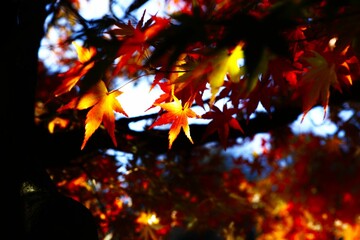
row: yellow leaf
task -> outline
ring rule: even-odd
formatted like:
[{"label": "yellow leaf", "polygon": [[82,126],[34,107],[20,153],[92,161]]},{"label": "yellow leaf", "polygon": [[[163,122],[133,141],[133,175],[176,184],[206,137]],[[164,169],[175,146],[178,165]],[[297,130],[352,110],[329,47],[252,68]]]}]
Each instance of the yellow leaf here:
[{"label": "yellow leaf", "polygon": [[73,98],[70,102],[63,106],[58,109],[59,112],[68,109],[74,109],[83,110],[88,108],[94,105],[98,102],[105,96],[106,96],[108,92],[106,87],[103,81],[98,81],[91,89],[80,97],[78,98]]},{"label": "yellow leaf", "polygon": [[54,133],[55,132],[55,128],[59,128],[63,129],[67,127],[69,123],[69,120],[68,119],[64,119],[59,117],[54,118],[50,123],[49,121],[48,128],[48,129],[50,133]]},{"label": "yellow leaf", "polygon": [[137,223],[145,225],[149,225],[158,224],[160,220],[159,219],[156,215],[155,213],[147,212],[141,212],[139,217],[136,220]]},{"label": "yellow leaf", "polygon": [[349,240],[356,239],[360,237],[360,226],[358,225],[353,225],[345,224],[343,227],[343,239],[345,240]]},{"label": "yellow leaf", "polygon": [[221,86],[223,86],[227,69],[227,63],[228,59],[227,52],[226,50],[222,50],[217,56],[218,57],[214,58],[211,64],[211,69],[212,69],[209,75],[209,80],[211,91],[210,105],[214,105],[213,104],[215,100],[215,97]]},{"label": "yellow leaf", "polygon": [[103,122],[104,126],[111,138],[114,145],[117,146],[117,143],[115,135],[115,116],[114,111],[121,113],[126,116],[127,115],[120,104],[116,98],[116,97],[122,93],[118,91],[115,91],[102,97],[100,101],[96,103],[88,113],[87,115],[85,129],[85,135],[83,143],[80,149],[84,148],[88,140],[98,127],[100,126],[101,122]]},{"label": "yellow leaf", "polygon": [[158,239],[155,233],[156,230],[162,227],[163,226],[159,224],[160,220],[156,215],[155,213],[149,213],[151,212],[145,213],[146,212],[141,212],[140,216],[136,219],[136,224],[137,222],[140,226],[139,225],[140,234],[140,238],[144,239],[145,240],[156,240]]},{"label": "yellow leaf", "polygon": [[122,114],[128,116],[116,98],[123,92],[119,91],[113,91],[109,93],[103,81],[100,81],[94,86],[86,93],[79,98],[75,98],[64,106],[58,109],[58,111],[62,111],[68,109],[76,109],[81,110],[86,109],[92,107],[87,114],[85,124],[85,134],[83,143],[80,149],[84,148],[88,140],[97,129],[100,125],[102,123],[110,136],[115,146],[117,146],[117,142],[115,136],[115,115],[114,111]]},{"label": "yellow leaf", "polygon": [[200,83],[202,81],[207,81],[210,85],[211,90],[211,94],[210,105],[213,105],[217,93],[224,83],[226,75],[228,75],[231,81],[236,82],[240,81],[240,76],[244,74],[244,69],[239,66],[239,61],[244,58],[244,54],[242,48],[242,43],[239,43],[231,52],[227,49],[221,49],[217,51],[211,56],[206,60],[201,62],[194,67],[191,71],[187,71],[176,77],[179,77],[175,80],[171,78],[171,82],[177,84],[176,87],[177,91],[183,89],[187,84],[191,84],[195,85]]},{"label": "yellow leaf", "polygon": [[199,117],[194,111],[189,108],[189,104],[187,102],[183,107],[180,101],[176,96],[172,94],[174,101],[169,103],[165,103],[158,105],[163,109],[167,111],[167,112],[161,115],[150,127],[151,129],[152,127],[167,124],[172,124],[169,131],[169,149],[171,149],[173,143],[182,129],[189,140],[192,144],[193,142],[190,134],[190,130],[188,122],[188,118],[194,118]]},{"label": "yellow leaf", "polygon": [[241,74],[243,74],[240,67],[239,66],[239,60],[245,59],[244,58],[244,54],[242,50],[242,45],[240,44],[235,47],[228,59],[227,68],[230,78],[231,81],[234,82],[239,82]]},{"label": "yellow leaf", "polygon": [[215,56],[210,61],[211,66],[212,70],[209,75],[209,81],[211,89],[211,94],[210,105],[214,104],[216,94],[221,86],[223,86],[226,74],[228,73],[231,81],[236,82],[240,81],[241,70],[238,61],[244,58],[244,55],[242,50],[242,46],[243,45],[239,44],[229,53],[227,49],[222,50]]},{"label": "yellow leaf", "polygon": [[85,63],[91,59],[95,54],[96,53],[96,49],[93,47],[89,48],[84,48],[80,45],[74,41],[72,43],[75,48],[76,51],[78,56],[79,62],[84,63]]}]

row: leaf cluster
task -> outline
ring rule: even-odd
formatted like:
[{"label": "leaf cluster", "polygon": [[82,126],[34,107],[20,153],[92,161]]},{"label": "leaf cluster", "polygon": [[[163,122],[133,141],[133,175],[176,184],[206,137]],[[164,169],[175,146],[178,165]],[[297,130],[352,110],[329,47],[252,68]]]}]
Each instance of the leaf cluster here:
[{"label": "leaf cluster", "polygon": [[[267,239],[323,239],[359,236],[356,220],[360,210],[355,201],[360,197],[357,172],[359,166],[358,133],[359,120],[356,112],[360,106],[350,100],[358,101],[359,69],[360,4],[356,1],[309,0],[305,1],[242,1],[208,1],[202,0],[164,1],[177,9],[165,16],[143,12],[137,20],[132,14],[149,1],[136,0],[120,19],[112,13],[101,19],[87,20],[77,13],[76,4],[65,1],[56,9],[53,21],[49,28],[70,29],[56,45],[72,51],[74,57],[67,59],[59,57],[58,65],[63,67],[39,84],[38,95],[46,105],[39,107],[39,121],[50,129],[53,134],[79,130],[84,136],[80,142],[76,168],[59,171],[55,168],[49,170],[61,190],[85,203],[94,213],[101,227],[101,235],[112,234],[114,239],[160,239],[171,236],[201,235],[213,230],[226,239],[248,238]],[[149,92],[159,89],[160,93],[147,109],[157,109],[157,113],[140,116],[129,116],[119,96],[126,93],[124,86],[149,81]],[[321,137],[310,134],[296,134],[287,126],[300,115],[303,122],[312,109],[319,105],[339,129],[332,136]],[[249,157],[235,155],[247,141],[251,141],[262,132],[270,133],[270,140],[262,139],[260,152],[253,151]],[[149,121],[141,132],[130,129],[130,122]],[[354,112],[347,121],[338,116],[345,109]],[[130,154],[125,157],[109,153],[112,148]],[[194,119],[203,121],[207,124],[189,124]],[[63,19],[68,19],[68,28],[61,25]],[[91,152],[97,157],[86,158],[85,153]],[[104,132],[111,138],[106,142]]]}]

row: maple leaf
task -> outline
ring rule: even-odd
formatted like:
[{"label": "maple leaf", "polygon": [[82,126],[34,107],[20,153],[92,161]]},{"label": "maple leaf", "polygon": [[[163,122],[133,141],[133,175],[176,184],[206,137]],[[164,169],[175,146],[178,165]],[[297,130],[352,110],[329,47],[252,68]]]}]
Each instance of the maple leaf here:
[{"label": "maple leaf", "polygon": [[330,94],[330,87],[332,86],[338,88],[339,83],[338,82],[334,64],[329,64],[327,60],[323,56],[316,52],[312,51],[314,55],[311,57],[304,58],[306,62],[310,64],[310,70],[304,74],[300,87],[303,95],[303,114],[302,121],[305,116],[312,107],[317,104],[319,100],[324,108],[324,118],[325,116]]},{"label": "maple leaf", "polygon": [[123,93],[117,90],[109,93],[103,81],[98,81],[98,83],[90,89],[90,90],[80,97],[72,99],[69,103],[63,106],[58,109],[59,112],[68,109],[74,109],[83,110],[92,107],[87,114],[85,124],[85,134],[81,149],[84,148],[88,140],[99,126],[102,122],[105,128],[109,134],[115,146],[117,146],[117,142],[115,136],[115,116],[114,111],[122,114],[128,116],[118,101],[116,97]]},{"label": "maple leaf", "polygon": [[269,67],[268,68],[268,74],[272,76],[272,78],[276,84],[280,87],[280,90],[285,91],[290,87],[294,87],[297,86],[297,77],[301,72],[300,70],[296,69],[292,63],[286,59],[279,58],[275,58],[268,62]]},{"label": "maple leaf", "polygon": [[127,66],[131,61],[131,57],[136,59],[132,61],[139,64],[134,65],[133,73],[141,67],[141,61],[147,57],[149,44],[146,42],[151,38],[155,36],[155,35],[169,24],[169,19],[153,16],[142,26],[144,21],[145,11],[142,16],[136,27],[132,25],[130,21],[126,24],[120,23],[116,24],[117,28],[110,30],[110,34],[113,34],[118,37],[118,39],[122,41],[121,47],[119,49],[117,53],[119,60],[113,73],[114,76],[118,74],[123,67],[129,67]]},{"label": "maple leaf", "polygon": [[228,97],[229,97],[233,106],[237,106],[240,104],[240,100],[241,100],[247,97],[247,93],[244,93],[243,89],[244,89],[246,83],[242,81],[236,82],[229,81],[225,81],[224,83],[224,87],[218,95],[218,99],[224,99]]},{"label": "maple leaf", "polygon": [[265,109],[268,113],[272,112],[270,111],[271,105],[271,100],[276,91],[270,81],[269,78],[265,78],[265,75],[263,75],[261,81],[258,81],[258,82],[251,93],[249,94],[248,101],[245,103],[247,116],[248,121],[251,115],[251,114],[255,112],[260,102]]},{"label": "maple leaf", "polygon": [[172,98],[171,94],[172,90],[172,85],[162,82],[158,82],[160,83],[157,83],[160,88],[164,93],[160,95],[148,109],[146,109],[146,111],[160,105],[160,104],[171,100]]},{"label": "maple leaf", "polygon": [[54,118],[51,122],[49,122],[48,126],[48,130],[50,133],[54,133],[56,131],[54,130],[58,128],[62,129],[66,128],[69,124],[69,120],[68,119],[64,119],[59,117]]},{"label": "maple leaf", "polygon": [[213,71],[209,75],[209,80],[211,91],[211,95],[210,104],[212,105],[215,100],[215,96],[218,92],[220,87],[223,86],[227,72],[231,81],[236,82],[240,81],[241,70],[238,63],[239,60],[244,58],[242,49],[242,45],[238,44],[229,54],[227,50],[225,51],[221,51],[217,58],[213,59],[211,63]]},{"label": "maple leaf", "polygon": [[[230,50],[224,48],[219,50],[207,59],[194,66],[185,73],[180,75],[173,83],[177,84],[182,83],[181,88],[184,88],[190,84],[194,86],[204,86],[203,82],[205,81],[209,82],[211,94],[210,101],[210,105],[214,104],[216,96],[219,90],[224,84],[226,76],[233,82],[240,82],[240,76],[244,74],[244,69],[240,68],[238,61],[243,58],[242,44],[240,42],[234,49]],[[178,92],[178,86],[177,89]]]},{"label": "maple leaf", "polygon": [[171,149],[173,143],[182,128],[189,141],[193,143],[190,133],[190,128],[188,122],[188,118],[197,118],[199,117],[194,111],[190,109],[190,105],[187,101],[183,107],[180,100],[173,94],[172,95],[174,101],[166,103],[158,104],[163,110],[167,111],[161,115],[149,128],[150,129],[156,126],[167,124],[172,124],[169,131],[169,149]]},{"label": "maple leaf", "polygon": [[[159,71],[155,76],[153,83],[151,84],[150,91],[153,90],[157,84],[164,93],[159,96],[154,102],[147,110],[148,110],[164,102],[166,102],[171,101],[172,97],[173,91],[175,87],[171,82],[175,79],[180,77],[183,73],[182,70],[185,70],[181,67],[181,64],[185,63],[185,55],[181,55],[178,60],[176,65],[173,68],[173,72],[170,73],[169,78],[170,83],[161,81],[162,80],[166,77],[165,72],[163,72]],[[176,84],[176,91],[180,91],[182,90],[184,86],[183,87],[181,83],[177,83],[179,84]],[[196,84],[191,84],[194,85]]]},{"label": "maple leaf", "polygon": [[160,220],[161,219],[157,218],[155,214],[150,212],[146,213],[145,212],[141,212],[139,217],[136,219],[136,223],[140,225],[139,226],[138,230],[140,233],[140,237],[145,240],[157,240],[156,231],[160,229],[163,225],[159,224]]},{"label": "maple leaf", "polygon": [[205,138],[210,135],[217,131],[218,135],[219,135],[220,141],[224,148],[225,150],[227,147],[227,141],[230,129],[230,127],[237,130],[241,131],[243,134],[243,130],[240,125],[238,121],[232,116],[236,113],[236,109],[230,108],[232,109],[228,109],[226,104],[223,108],[223,113],[215,104],[212,108],[213,111],[210,111],[206,113],[202,116],[202,118],[207,119],[212,119],[212,120],[208,125],[205,133],[203,138]]},{"label": "maple leaf", "polygon": [[71,43],[73,44],[75,48],[78,55],[78,61],[74,64],[76,65],[66,72],[58,75],[61,77],[65,77],[61,85],[56,89],[54,93],[55,97],[59,96],[65,93],[70,91],[77,83],[80,79],[83,76],[94,66],[94,62],[89,62],[91,59],[96,53],[96,49],[94,48],[84,48],[76,43],[76,42]]},{"label": "maple leaf", "polygon": [[155,23],[145,30],[144,34],[146,37],[146,39],[151,39],[168,26],[169,26],[170,22],[170,19],[168,18],[164,18],[155,16],[151,16],[151,20],[155,21],[153,22]]},{"label": "maple leaf", "polygon": [[259,176],[260,176],[264,169],[265,168],[262,163],[258,156],[256,156],[253,161],[247,161],[247,165],[251,168],[250,169],[251,174],[255,174]]}]

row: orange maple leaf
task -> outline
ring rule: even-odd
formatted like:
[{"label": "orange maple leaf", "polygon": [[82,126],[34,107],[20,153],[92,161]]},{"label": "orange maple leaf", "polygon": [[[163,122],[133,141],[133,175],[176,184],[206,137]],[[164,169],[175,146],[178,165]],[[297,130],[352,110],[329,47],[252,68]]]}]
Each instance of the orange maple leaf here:
[{"label": "orange maple leaf", "polygon": [[83,110],[92,107],[87,114],[85,124],[85,135],[81,149],[84,148],[88,140],[99,126],[103,122],[105,128],[109,134],[115,146],[117,146],[117,142],[115,136],[115,116],[114,111],[122,114],[128,116],[116,98],[123,92],[116,90],[117,91],[108,92],[104,82],[100,81],[95,85],[86,93],[80,97],[72,99],[69,103],[65,105],[58,109],[58,111],[62,111],[68,109],[74,109]]},{"label": "orange maple leaf", "polygon": [[65,93],[70,91],[77,83],[80,79],[83,76],[94,66],[94,62],[89,62],[91,59],[96,53],[96,49],[92,47],[88,49],[83,47],[79,45],[75,42],[73,42],[73,44],[75,48],[78,55],[78,60],[75,64],[75,66],[71,68],[71,69],[64,73],[59,74],[59,76],[64,78],[62,84],[56,89],[54,93],[55,97],[59,96]]},{"label": "orange maple leaf", "polygon": [[190,128],[188,122],[188,118],[196,118],[200,117],[194,111],[190,109],[189,101],[182,106],[181,102],[173,93],[172,96],[174,101],[166,103],[158,104],[161,108],[167,111],[158,118],[149,128],[150,129],[156,126],[167,124],[172,124],[169,131],[169,149],[171,149],[173,143],[176,138],[180,132],[181,128],[182,128],[185,134],[192,144],[193,142],[190,133]]}]

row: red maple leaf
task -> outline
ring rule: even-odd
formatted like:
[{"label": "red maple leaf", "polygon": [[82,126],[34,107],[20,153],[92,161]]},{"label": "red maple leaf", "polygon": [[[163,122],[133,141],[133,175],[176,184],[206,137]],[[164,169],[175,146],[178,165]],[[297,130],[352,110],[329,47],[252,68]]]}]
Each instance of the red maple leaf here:
[{"label": "red maple leaf", "polygon": [[202,117],[202,118],[207,119],[212,119],[207,128],[203,138],[205,138],[210,135],[217,131],[221,143],[225,150],[227,148],[227,144],[230,128],[232,128],[240,131],[243,132],[243,130],[240,125],[236,118],[233,117],[237,110],[233,108],[228,109],[226,104],[225,106],[224,104],[223,111],[220,110],[217,106],[213,105],[212,110],[213,111],[206,112]]},{"label": "red maple leaf", "polygon": [[270,113],[271,101],[272,96],[273,96],[275,91],[274,87],[269,80],[270,79],[264,79],[264,78],[260,81],[259,81],[254,89],[250,94],[248,100],[246,103],[247,118],[249,119],[250,115],[255,112],[259,105],[260,102],[262,105],[268,113]]},{"label": "red maple leaf", "polygon": [[94,62],[89,60],[96,54],[96,49],[92,47],[88,49],[83,47],[79,45],[75,42],[73,42],[73,44],[75,48],[78,55],[78,61],[74,64],[76,65],[66,72],[58,75],[62,78],[62,82],[60,86],[55,90],[54,95],[56,97],[70,91],[87,72],[94,66]]}]

